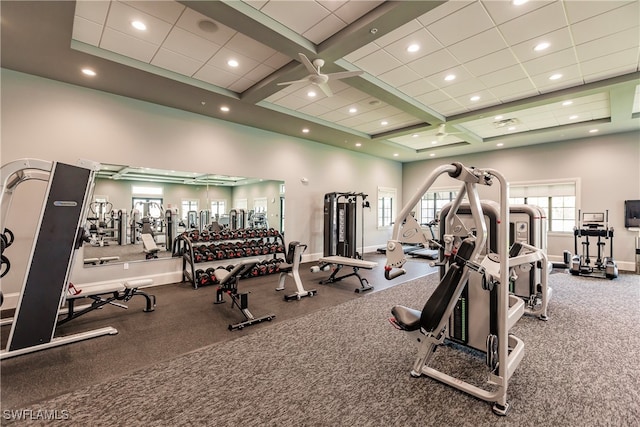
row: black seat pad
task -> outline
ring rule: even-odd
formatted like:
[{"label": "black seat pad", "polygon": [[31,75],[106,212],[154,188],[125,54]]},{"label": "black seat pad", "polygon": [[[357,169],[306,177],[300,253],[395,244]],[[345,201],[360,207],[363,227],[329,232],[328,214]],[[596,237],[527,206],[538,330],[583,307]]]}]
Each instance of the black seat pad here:
[{"label": "black seat pad", "polygon": [[395,323],[404,330],[408,331],[412,331],[416,330],[420,328],[420,323],[421,311],[413,309],[403,306],[398,305],[392,308],[391,312],[395,319]]}]

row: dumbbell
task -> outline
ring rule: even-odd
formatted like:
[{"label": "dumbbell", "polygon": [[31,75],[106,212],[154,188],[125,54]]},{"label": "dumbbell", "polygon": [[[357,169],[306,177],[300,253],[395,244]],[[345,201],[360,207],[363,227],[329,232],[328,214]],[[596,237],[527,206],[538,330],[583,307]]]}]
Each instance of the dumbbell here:
[{"label": "dumbbell", "polygon": [[202,269],[198,269],[195,273],[196,277],[195,279],[198,285],[201,286],[205,286],[210,284],[211,283],[211,279],[208,273],[206,272]]},{"label": "dumbbell", "polygon": [[206,270],[207,275],[210,277],[210,284],[214,285],[218,283],[218,279],[216,278],[215,273],[214,273],[216,269],[212,267],[211,267]]}]

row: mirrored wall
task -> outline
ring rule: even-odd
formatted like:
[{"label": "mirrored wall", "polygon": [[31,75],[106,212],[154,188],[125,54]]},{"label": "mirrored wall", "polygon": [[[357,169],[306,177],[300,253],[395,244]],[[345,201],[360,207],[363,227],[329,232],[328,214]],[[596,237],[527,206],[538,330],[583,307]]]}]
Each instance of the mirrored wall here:
[{"label": "mirrored wall", "polygon": [[143,167],[103,164],[95,179],[95,186],[85,228],[88,240],[83,247],[85,267],[126,262],[155,260],[172,256],[173,237],[185,231],[207,229],[211,227],[234,228],[273,228],[284,233],[284,182],[261,178],[154,169]]}]

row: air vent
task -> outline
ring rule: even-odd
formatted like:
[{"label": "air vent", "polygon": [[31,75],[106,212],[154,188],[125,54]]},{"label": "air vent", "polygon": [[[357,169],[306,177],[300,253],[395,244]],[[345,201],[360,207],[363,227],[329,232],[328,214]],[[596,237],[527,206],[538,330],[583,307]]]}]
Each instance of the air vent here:
[{"label": "air vent", "polygon": [[509,119],[497,120],[499,121],[494,121],[493,124],[495,128],[502,128],[502,127],[515,125],[519,123],[519,120],[515,118],[507,118]]}]

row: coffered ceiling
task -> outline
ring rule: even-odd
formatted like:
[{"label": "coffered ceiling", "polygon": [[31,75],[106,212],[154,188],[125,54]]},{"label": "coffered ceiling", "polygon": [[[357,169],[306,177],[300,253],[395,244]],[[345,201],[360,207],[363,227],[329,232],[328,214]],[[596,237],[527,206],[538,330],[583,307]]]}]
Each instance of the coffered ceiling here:
[{"label": "coffered ceiling", "polygon": [[[2,67],[189,111],[284,134],[404,162],[613,133],[640,130],[640,1],[529,1],[517,6],[511,1],[248,0],[244,1],[166,1],[92,1],[2,2]],[[350,71],[360,75],[327,81],[331,96],[307,79],[314,67],[304,64],[301,54],[312,60],[321,59],[320,75]],[[89,77],[80,71],[88,68],[96,74]]]}]

